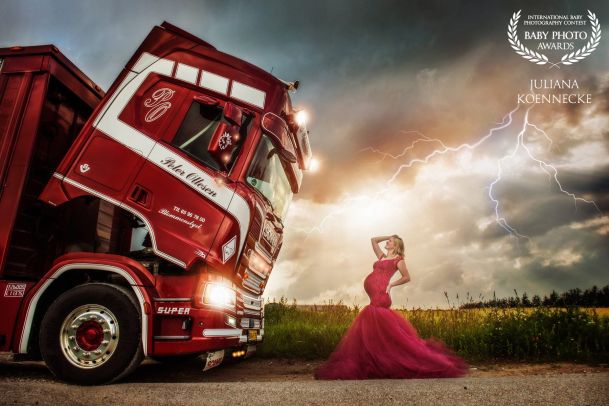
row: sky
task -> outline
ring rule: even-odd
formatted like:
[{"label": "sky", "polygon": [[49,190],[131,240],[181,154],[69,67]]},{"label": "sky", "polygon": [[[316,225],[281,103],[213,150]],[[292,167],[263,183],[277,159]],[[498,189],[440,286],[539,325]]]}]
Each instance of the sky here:
[{"label": "sky", "polygon": [[[412,281],[391,290],[393,307],[447,307],[446,292],[452,305],[464,302],[467,295],[476,299],[526,293],[530,295],[609,284],[609,4],[605,1],[259,1],[20,1],[5,1],[0,4],[0,46],[54,44],[103,89],[107,89],[152,27],[165,20],[209,42],[220,50],[242,58],[285,80],[299,80],[302,86],[292,97],[294,105],[309,110],[311,144],[320,169],[305,175],[302,189],[290,205],[283,247],[264,294],[267,300],[285,297],[303,304],[336,302],[364,305],[369,301],[362,285],[375,260],[370,237],[398,233],[406,244],[405,260]],[[574,64],[551,67],[533,64],[515,53],[508,42],[507,27],[513,13],[522,9],[522,14],[597,14],[602,34],[599,45],[588,57]],[[531,80],[576,80],[579,88],[553,91],[591,93],[591,104],[517,104],[517,93],[527,93]],[[563,51],[546,51],[550,60],[559,61]],[[578,48],[586,45],[586,40],[575,42]]]}]

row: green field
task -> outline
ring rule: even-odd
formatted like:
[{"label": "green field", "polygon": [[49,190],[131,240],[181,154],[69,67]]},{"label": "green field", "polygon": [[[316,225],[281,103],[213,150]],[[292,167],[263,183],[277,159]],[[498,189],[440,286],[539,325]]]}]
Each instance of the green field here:
[{"label": "green field", "polygon": [[[440,339],[469,361],[489,360],[566,361],[587,361],[606,362],[609,358],[609,316],[606,309],[572,307],[562,308],[534,307],[515,308],[453,309],[443,310],[407,309],[396,309],[412,323],[423,338],[434,337]],[[323,311],[299,308],[295,302],[288,304],[287,299],[283,298],[279,301],[265,304],[265,337],[258,350],[258,355],[264,357],[300,358],[305,359],[326,359],[361,308],[354,306],[345,306],[340,303]]]}]

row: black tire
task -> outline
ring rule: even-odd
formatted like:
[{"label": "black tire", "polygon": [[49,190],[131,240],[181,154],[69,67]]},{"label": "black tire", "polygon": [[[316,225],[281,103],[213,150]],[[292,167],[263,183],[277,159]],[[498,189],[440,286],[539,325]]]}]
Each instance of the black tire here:
[{"label": "black tire", "polygon": [[[140,364],[144,357],[141,336],[141,313],[139,303],[130,290],[121,286],[104,283],[90,283],[73,288],[59,296],[49,307],[42,320],[39,337],[39,346],[43,358],[49,368],[58,379],[82,385],[106,384],[122,378],[129,374]],[[68,320],[76,309],[88,305],[96,305],[103,306],[112,313],[116,321],[110,324],[118,326],[118,333],[111,345],[114,345],[111,355],[97,366],[82,367],[77,365],[69,359],[67,352],[73,353],[68,347],[62,348],[62,338],[65,333],[61,331],[64,320]]]}]

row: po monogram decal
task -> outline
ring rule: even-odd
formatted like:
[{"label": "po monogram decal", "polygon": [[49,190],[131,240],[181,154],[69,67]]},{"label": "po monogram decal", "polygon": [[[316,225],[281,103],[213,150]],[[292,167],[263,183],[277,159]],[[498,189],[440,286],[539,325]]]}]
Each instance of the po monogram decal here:
[{"label": "po monogram decal", "polygon": [[150,108],[145,116],[145,122],[152,122],[156,120],[162,116],[172,105],[169,101],[173,96],[175,92],[174,90],[167,88],[160,88],[155,91],[150,98],[145,100],[144,105],[145,106]]}]

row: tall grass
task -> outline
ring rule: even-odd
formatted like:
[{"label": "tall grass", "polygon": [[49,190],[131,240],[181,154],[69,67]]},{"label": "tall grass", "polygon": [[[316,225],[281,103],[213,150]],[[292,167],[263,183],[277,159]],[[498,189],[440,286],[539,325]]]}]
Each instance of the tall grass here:
[{"label": "tall grass", "polygon": [[[417,330],[422,338],[434,337],[440,339],[462,356],[471,361],[497,359],[538,361],[559,360],[582,361],[609,361],[609,317],[600,315],[594,310],[585,310],[577,307],[557,308],[538,307],[532,308],[521,307],[509,309],[503,308],[430,310],[418,309],[397,309]],[[258,350],[259,355],[263,357],[301,358],[306,359],[327,358],[360,310],[359,306],[345,306],[340,302],[321,311],[299,308],[295,301],[290,305],[284,297],[280,301],[265,304],[265,337]]]}]

